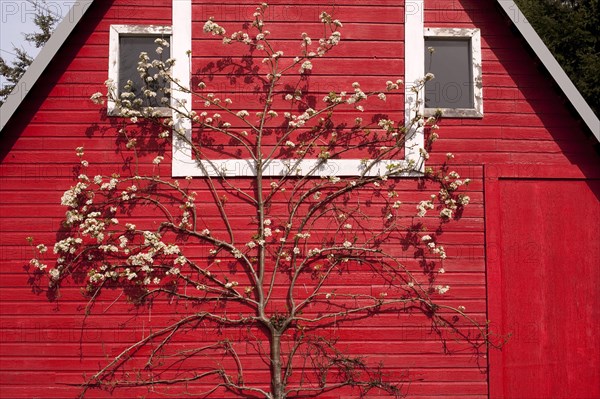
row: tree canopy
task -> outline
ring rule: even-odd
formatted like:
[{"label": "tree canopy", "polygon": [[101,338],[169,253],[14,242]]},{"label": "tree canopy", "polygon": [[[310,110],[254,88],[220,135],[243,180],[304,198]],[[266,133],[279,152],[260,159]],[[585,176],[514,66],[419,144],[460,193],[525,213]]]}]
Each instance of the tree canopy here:
[{"label": "tree canopy", "polygon": [[600,12],[598,0],[516,0],[523,13],[553,54],[562,67],[597,115],[600,114],[600,62]]},{"label": "tree canopy", "polygon": [[[8,64],[4,58],[0,57],[0,76],[6,79],[7,83],[0,86],[0,106],[4,103],[17,83],[34,60],[26,51],[21,48],[14,46],[15,59]],[[38,48],[42,47],[49,39],[58,21],[58,17],[49,12],[44,6],[44,2],[35,1],[35,14],[33,22],[38,30],[32,33],[24,34],[25,40]]]}]

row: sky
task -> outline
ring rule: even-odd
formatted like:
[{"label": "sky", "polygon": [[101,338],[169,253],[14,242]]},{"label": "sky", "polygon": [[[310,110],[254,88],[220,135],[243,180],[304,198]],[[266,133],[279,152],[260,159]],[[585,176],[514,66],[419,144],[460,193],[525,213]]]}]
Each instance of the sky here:
[{"label": "sky", "polygon": [[[31,45],[24,40],[23,33],[31,33],[35,31],[36,27],[33,21],[35,14],[34,0],[0,0],[0,55],[10,66],[10,60],[14,60],[14,46],[23,49],[30,55],[33,56],[38,54],[40,50]],[[74,1],[61,0],[57,1],[47,0],[44,7],[53,14],[61,17],[67,14]],[[3,82],[0,77],[0,82],[5,83]]]}]

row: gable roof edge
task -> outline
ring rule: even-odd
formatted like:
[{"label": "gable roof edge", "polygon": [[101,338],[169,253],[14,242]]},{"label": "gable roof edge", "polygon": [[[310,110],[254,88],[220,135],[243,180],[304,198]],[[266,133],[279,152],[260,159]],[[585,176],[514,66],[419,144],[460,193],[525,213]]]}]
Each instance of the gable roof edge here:
[{"label": "gable roof edge", "polygon": [[[81,0],[75,2],[67,14],[54,31],[46,44],[18,82],[6,101],[0,108],[0,133],[13,116],[49,64],[50,64],[55,56],[91,5],[95,0]],[[20,95],[15,90],[21,91]]]},{"label": "gable roof edge", "polygon": [[[513,0],[496,0],[499,5],[543,64],[569,101],[596,138],[600,142],[600,121],[591,108],[535,31],[524,16],[520,9]],[[41,75],[94,1],[95,0],[81,0],[74,3],[67,15],[55,30],[48,41],[14,88],[23,88],[26,92],[20,95],[9,94],[7,101],[0,108],[0,133],[22,103]]]},{"label": "gable roof edge", "polygon": [[594,112],[570,79],[547,47],[521,11],[517,4],[512,0],[497,0],[497,2],[542,63],[587,126],[599,142],[600,140],[600,121]]}]

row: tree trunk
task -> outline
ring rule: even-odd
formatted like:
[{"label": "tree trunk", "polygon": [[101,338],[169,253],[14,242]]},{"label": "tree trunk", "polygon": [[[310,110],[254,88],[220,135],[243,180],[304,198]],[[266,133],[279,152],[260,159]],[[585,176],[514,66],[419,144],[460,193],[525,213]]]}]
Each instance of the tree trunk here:
[{"label": "tree trunk", "polygon": [[271,330],[270,350],[271,370],[271,379],[272,395],[273,399],[285,399],[285,394],[282,379],[281,345],[281,332]]}]

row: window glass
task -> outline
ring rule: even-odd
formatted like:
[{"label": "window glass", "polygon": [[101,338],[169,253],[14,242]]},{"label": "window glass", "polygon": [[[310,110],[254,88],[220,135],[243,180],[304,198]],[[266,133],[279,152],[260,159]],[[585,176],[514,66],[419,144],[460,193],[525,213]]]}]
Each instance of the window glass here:
[{"label": "window glass", "polygon": [[[162,89],[166,83],[164,79],[145,81],[141,78],[137,69],[138,67],[139,57],[141,52],[146,52],[151,61],[155,59],[167,60],[170,56],[170,47],[164,47],[162,54],[157,54],[156,50],[159,45],[154,42],[156,38],[161,36],[141,35],[130,36],[128,35],[120,35],[119,40],[119,71],[118,88],[120,92],[130,79],[134,84],[131,91],[138,97],[144,99],[144,105],[147,106],[157,107],[161,105],[159,100],[163,97],[168,97]],[[142,94],[146,88],[151,90],[157,92],[156,97],[148,98]],[[157,73],[159,70],[150,68],[149,71],[151,75]]]},{"label": "window glass", "polygon": [[434,74],[435,78],[427,82],[425,86],[425,108],[474,108],[473,70],[471,40],[463,40],[431,38],[425,38],[425,72]]}]

